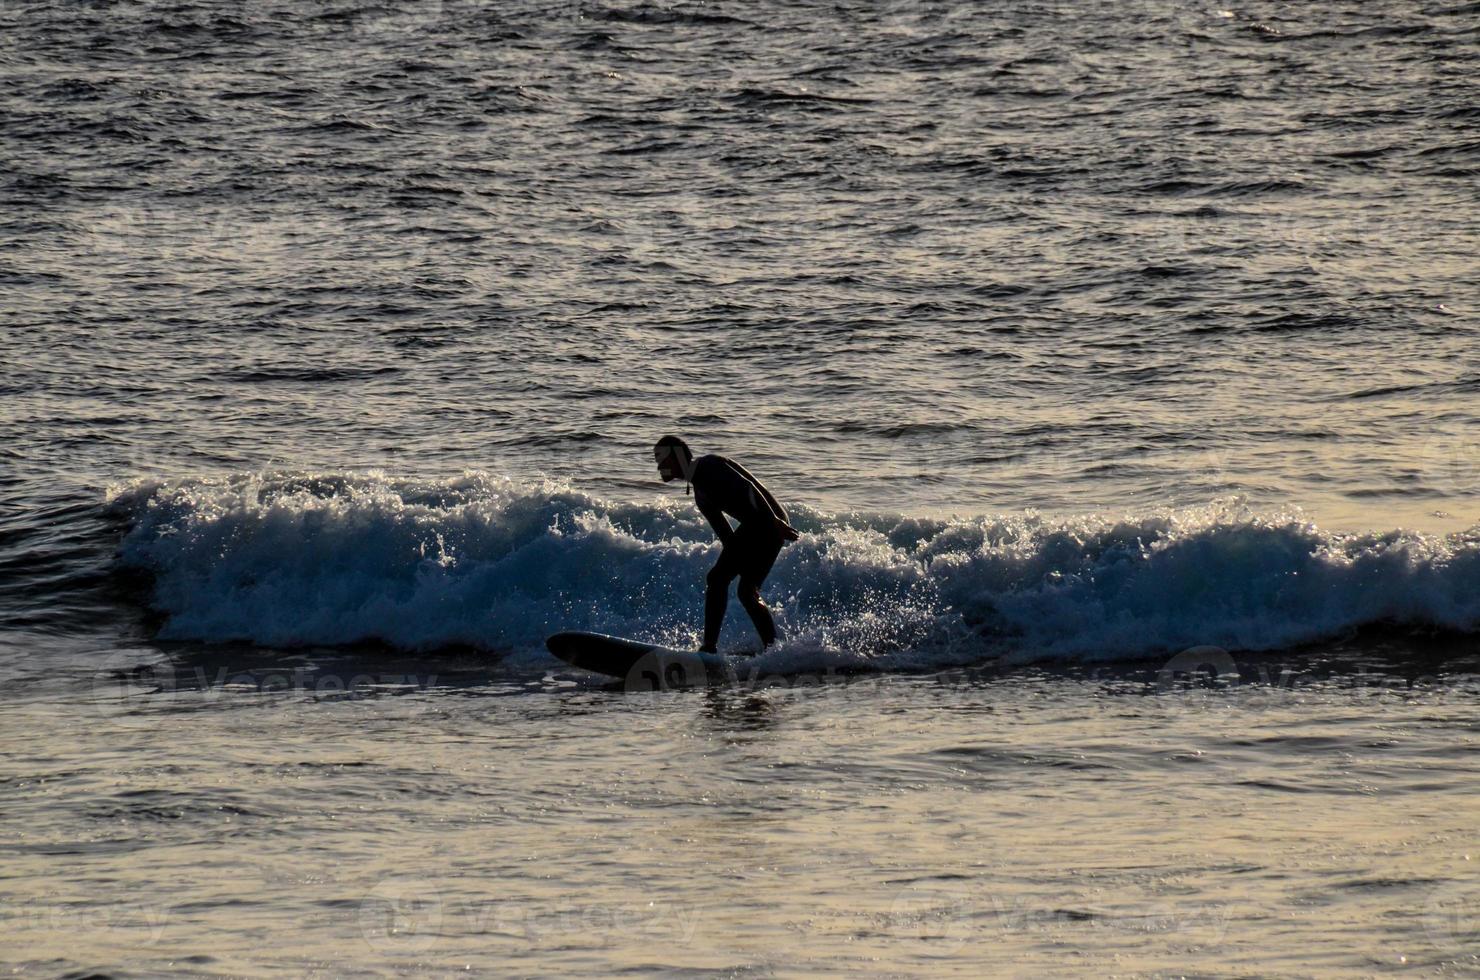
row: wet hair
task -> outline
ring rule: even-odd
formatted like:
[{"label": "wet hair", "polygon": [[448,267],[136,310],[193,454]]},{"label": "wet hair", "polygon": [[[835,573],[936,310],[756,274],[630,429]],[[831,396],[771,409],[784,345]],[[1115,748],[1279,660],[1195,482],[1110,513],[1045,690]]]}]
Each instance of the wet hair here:
[{"label": "wet hair", "polygon": [[676,458],[680,469],[685,478],[685,492],[687,496],[691,491],[690,474],[690,465],[693,459],[693,454],[686,442],[677,436],[671,435],[665,435],[658,440],[654,447],[655,456],[661,464],[672,457]]},{"label": "wet hair", "polygon": [[665,435],[658,440],[654,447],[655,453],[660,460],[667,459],[670,455],[677,454],[680,461],[693,460],[692,452],[685,441],[675,435]]}]

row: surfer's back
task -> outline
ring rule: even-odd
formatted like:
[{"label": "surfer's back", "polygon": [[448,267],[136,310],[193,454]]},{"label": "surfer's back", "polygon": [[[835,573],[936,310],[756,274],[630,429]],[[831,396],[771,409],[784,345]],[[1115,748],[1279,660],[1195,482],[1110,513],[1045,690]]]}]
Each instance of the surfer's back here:
[{"label": "surfer's back", "polygon": [[694,460],[691,480],[696,496],[696,502],[711,503],[742,522],[753,519],[770,521],[776,518],[785,519],[785,512],[759,481],[742,466],[727,457],[717,454],[708,454]]}]

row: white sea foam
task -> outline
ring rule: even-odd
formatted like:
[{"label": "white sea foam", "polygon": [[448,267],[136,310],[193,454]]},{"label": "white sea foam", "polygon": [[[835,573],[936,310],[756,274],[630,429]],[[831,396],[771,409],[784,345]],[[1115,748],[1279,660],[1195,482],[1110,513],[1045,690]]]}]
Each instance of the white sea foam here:
[{"label": "white sea foam", "polygon": [[[1480,528],[1445,538],[1402,532],[1343,535],[1327,533],[1293,513],[1257,514],[1224,500],[1204,507],[1130,516],[1096,514],[1055,520],[1030,513],[941,520],[796,512],[803,539],[783,550],[765,590],[790,639],[762,661],[765,669],[818,669],[871,663],[896,667],[966,663],[983,657],[1105,659],[1151,655],[1203,644],[1246,650],[1280,649],[1379,622],[1466,631],[1480,627]],[[562,629],[598,630],[678,645],[693,644],[700,619],[704,572],[719,552],[710,532],[687,500],[614,503],[552,483],[519,483],[475,472],[449,481],[398,480],[379,475],[274,473],[210,480],[141,483],[114,493],[113,506],[131,518],[120,562],[154,575],[153,603],[166,617],[163,638],[287,645],[380,641],[419,651],[462,642],[534,658],[547,634]],[[727,621],[725,644],[746,645],[753,637],[737,605]]]}]

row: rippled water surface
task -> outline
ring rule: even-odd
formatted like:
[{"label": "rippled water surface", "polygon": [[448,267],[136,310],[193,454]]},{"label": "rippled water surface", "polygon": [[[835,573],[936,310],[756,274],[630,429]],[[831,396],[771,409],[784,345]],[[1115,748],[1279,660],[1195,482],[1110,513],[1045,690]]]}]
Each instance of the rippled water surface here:
[{"label": "rippled water surface", "polygon": [[1462,973],[1476,969],[1474,846],[1478,674],[1420,677],[1377,661],[1358,671],[1260,661],[1216,688],[1159,683],[1155,675],[960,673],[698,693],[618,694],[489,676],[469,662],[439,663],[440,678],[361,658],[354,697],[333,690],[346,676],[327,654],[274,663],[258,653],[255,674],[203,656],[164,674],[64,690],[8,713],[11,726],[45,727],[46,740],[5,755],[10,956],[36,973],[127,965],[133,973],[486,972],[552,975],[612,972],[1166,975],[1345,975],[1393,972]]},{"label": "rippled water surface", "polygon": [[1070,511],[1235,493],[1352,516],[1363,508],[1474,517],[1476,360],[1477,17],[1474,5],[1254,3],[1242,8],[1167,3],[616,5],[444,2],[413,6],[251,2],[244,4],[10,4],[4,13],[7,335],[13,352],[9,435],[37,467],[103,475],[265,466],[540,470],[613,492],[647,478],[644,448],[667,428],[754,459],[797,499],[866,509],[980,511],[1030,506]]},{"label": "rippled water surface", "polygon": [[[37,975],[520,973],[1457,974],[1478,971],[1475,633],[1480,627],[1480,363],[1475,342],[1480,301],[1480,7],[1473,3],[871,2],[708,4],[434,2],[17,3],[0,7],[0,622],[3,963]],[[542,637],[575,627],[692,644],[714,544],[688,500],[654,480],[648,446],[668,431],[742,460],[775,490],[801,529],[766,586],[788,640],[753,663],[760,680],[703,692],[630,693],[549,658]],[[721,645],[752,642],[737,609]]]}]

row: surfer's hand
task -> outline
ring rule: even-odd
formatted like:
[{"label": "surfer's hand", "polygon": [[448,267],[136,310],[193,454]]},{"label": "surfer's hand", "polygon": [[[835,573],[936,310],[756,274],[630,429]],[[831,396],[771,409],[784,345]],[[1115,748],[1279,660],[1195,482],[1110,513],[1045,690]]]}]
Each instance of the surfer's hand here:
[{"label": "surfer's hand", "polygon": [[784,521],[778,519],[776,522],[776,529],[784,541],[795,541],[799,539],[799,532],[793,527]]}]

